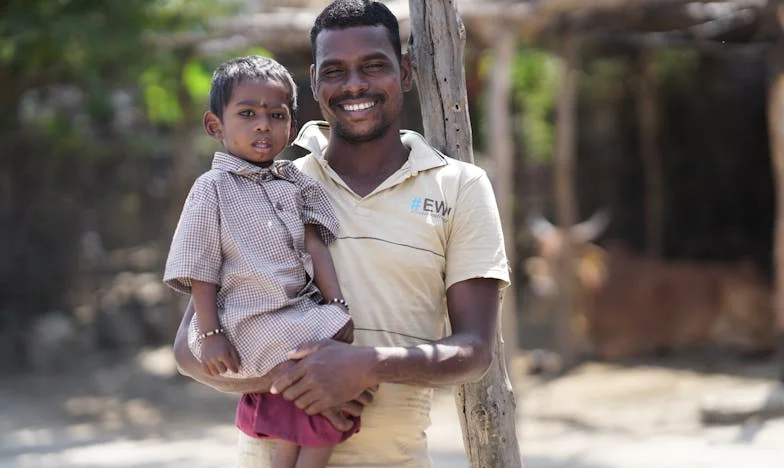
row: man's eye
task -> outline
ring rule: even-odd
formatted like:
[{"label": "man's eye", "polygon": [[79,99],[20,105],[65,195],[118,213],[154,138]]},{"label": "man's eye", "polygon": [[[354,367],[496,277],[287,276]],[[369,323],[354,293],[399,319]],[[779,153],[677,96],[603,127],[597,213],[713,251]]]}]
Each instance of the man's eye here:
[{"label": "man's eye", "polygon": [[322,72],[322,76],[329,78],[333,78],[339,76],[342,70],[338,69],[327,69],[323,71]]},{"label": "man's eye", "polygon": [[372,72],[379,71],[384,68],[384,64],[380,63],[372,63],[365,66],[365,69]]}]

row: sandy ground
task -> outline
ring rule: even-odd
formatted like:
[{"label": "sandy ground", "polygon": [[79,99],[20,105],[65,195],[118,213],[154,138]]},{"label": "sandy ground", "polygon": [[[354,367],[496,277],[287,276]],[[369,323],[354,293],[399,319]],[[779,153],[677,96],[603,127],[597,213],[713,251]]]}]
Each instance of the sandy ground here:
[{"label": "sandy ground", "polygon": [[[773,388],[773,366],[767,362],[747,363],[676,359],[620,365],[586,363],[564,377],[548,379],[523,375],[524,359],[519,359],[510,368],[517,394],[518,433],[526,468],[784,468],[784,419],[752,419],[736,425],[706,426],[699,421],[699,404],[706,398],[738,391],[765,393]],[[0,376],[0,467],[146,467],[230,467],[236,435],[232,424],[235,396],[222,395],[175,375],[169,350],[161,349],[143,352],[134,358],[101,365],[88,373]],[[428,431],[435,467],[467,467],[459,426],[450,390],[439,390],[433,410],[433,427]]]}]

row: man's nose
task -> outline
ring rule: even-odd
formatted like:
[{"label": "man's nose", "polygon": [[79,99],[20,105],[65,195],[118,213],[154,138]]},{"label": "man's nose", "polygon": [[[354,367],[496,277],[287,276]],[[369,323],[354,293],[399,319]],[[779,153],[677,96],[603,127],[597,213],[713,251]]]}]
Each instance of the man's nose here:
[{"label": "man's nose", "polygon": [[344,83],[344,91],[348,92],[352,94],[356,95],[363,91],[367,90],[368,85],[366,80],[362,74],[360,70],[351,70],[347,75],[346,80]]}]

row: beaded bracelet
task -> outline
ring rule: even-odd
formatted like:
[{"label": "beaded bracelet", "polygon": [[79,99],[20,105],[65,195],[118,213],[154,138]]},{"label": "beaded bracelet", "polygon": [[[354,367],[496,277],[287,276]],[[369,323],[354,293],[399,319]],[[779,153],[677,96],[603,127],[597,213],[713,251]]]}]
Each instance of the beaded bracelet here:
[{"label": "beaded bracelet", "polygon": [[330,304],[338,304],[342,306],[346,311],[347,312],[349,311],[349,307],[345,299],[341,298],[335,298],[331,299]]},{"label": "beaded bracelet", "polygon": [[219,328],[212,330],[201,333],[198,337],[199,339],[203,339],[212,336],[225,333],[225,330],[222,328]]}]

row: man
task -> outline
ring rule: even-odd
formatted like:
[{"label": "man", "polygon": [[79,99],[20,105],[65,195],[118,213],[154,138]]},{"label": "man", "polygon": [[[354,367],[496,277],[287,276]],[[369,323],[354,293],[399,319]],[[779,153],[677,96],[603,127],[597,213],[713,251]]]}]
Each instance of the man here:
[{"label": "man", "polygon": [[[317,19],[311,33],[314,63],[311,67],[311,85],[326,122],[306,123],[295,143],[312,152],[296,162],[303,171],[323,183],[342,226],[338,240],[330,246],[342,289],[350,305],[355,324],[355,345],[327,341],[299,348],[288,361],[260,380],[239,382],[203,375],[177,334],[176,356],[182,372],[223,391],[279,392],[311,415],[342,406],[351,412],[360,412],[369,399],[365,389],[380,385],[371,403],[364,408],[360,432],[334,450],[329,467],[430,467],[424,432],[428,425],[433,386],[459,384],[480,379],[491,363],[501,289],[508,285],[508,269],[496,203],[487,175],[477,167],[445,157],[426,143],[419,134],[400,130],[404,93],[411,89],[413,77],[409,58],[402,56],[397,19],[381,2],[362,0],[338,0],[327,6]],[[240,436],[241,466],[264,466],[270,455],[267,441]],[[252,399],[244,397],[238,408],[238,422],[253,417]],[[452,335],[441,336],[448,315]],[[191,319],[188,312],[181,328]]]}]

